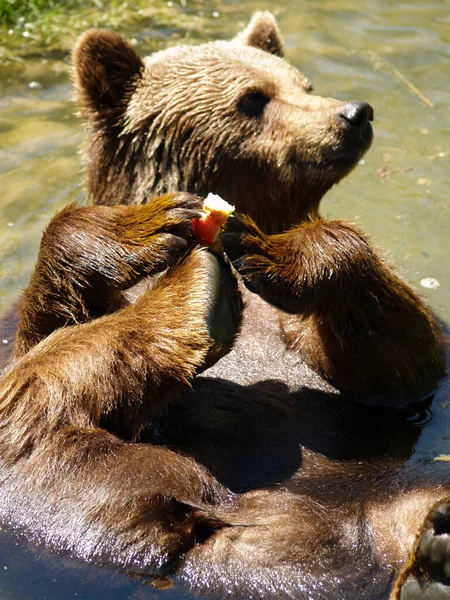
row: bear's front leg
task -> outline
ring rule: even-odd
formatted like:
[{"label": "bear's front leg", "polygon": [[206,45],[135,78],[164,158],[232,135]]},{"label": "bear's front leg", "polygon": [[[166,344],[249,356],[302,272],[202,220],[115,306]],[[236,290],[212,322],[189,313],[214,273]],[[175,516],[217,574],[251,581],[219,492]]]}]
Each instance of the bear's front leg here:
[{"label": "bear's front leg", "polygon": [[0,430],[13,429],[16,442],[0,447],[0,456],[21,454],[21,448],[33,447],[41,429],[43,436],[48,427],[55,428],[75,423],[102,425],[124,439],[137,439],[140,433],[174,396],[187,387],[198,372],[209,366],[230,350],[239,329],[242,307],[236,281],[229,266],[222,258],[206,249],[197,246],[165,272],[154,287],[146,292],[133,304],[87,323],[60,328],[44,339],[5,371],[0,384]]},{"label": "bear's front leg", "polygon": [[387,263],[378,256],[365,236],[356,228],[342,221],[313,220],[305,222],[286,233],[268,236],[262,233],[249,217],[237,216],[229,220],[223,241],[226,252],[250,289],[286,313],[281,318],[283,335],[288,347],[301,353],[309,364],[339,389],[364,402],[383,405],[401,405],[428,397],[445,373],[442,337],[434,316],[409,286],[398,277]]},{"label": "bear's front leg", "polygon": [[240,324],[241,304],[235,279],[228,264],[221,257],[195,245],[133,304],[89,322],[60,328],[44,339],[9,367],[0,380],[0,518],[26,530],[30,527],[34,536],[87,559],[111,562],[117,566],[153,572],[179,559],[182,553],[222,524],[212,513],[212,505],[220,494],[227,494],[207,471],[192,460],[168,449],[137,443],[141,433],[175,396],[188,387],[197,373],[230,349]]},{"label": "bear's front leg", "polygon": [[63,210],[51,221],[42,238],[38,260],[29,284],[24,293],[16,342],[15,357],[18,358],[57,328],[77,323],[83,323],[117,309],[128,303],[122,292],[144,279],[162,271],[176,261],[186,250],[193,238],[191,221],[200,215],[203,199],[184,192],[161,197],[144,206],[90,207],[69,206]]}]

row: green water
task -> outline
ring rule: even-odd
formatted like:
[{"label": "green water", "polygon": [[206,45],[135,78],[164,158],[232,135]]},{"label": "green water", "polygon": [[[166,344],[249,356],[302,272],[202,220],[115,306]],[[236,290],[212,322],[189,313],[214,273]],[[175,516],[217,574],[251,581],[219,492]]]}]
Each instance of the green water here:
[{"label": "green water", "polygon": [[[450,174],[449,163],[450,141],[450,0],[397,2],[386,0],[286,0],[282,2],[190,1],[160,4],[178,25],[165,29],[148,20],[117,30],[134,39],[141,53],[181,40],[186,33],[189,41],[229,37],[241,30],[256,9],[269,9],[276,13],[285,38],[287,59],[308,75],[317,94],[347,100],[365,100],[375,108],[374,145],[354,173],[329,192],[321,207],[323,216],[347,218],[361,225],[373,238],[376,245],[384,249],[410,283],[423,294],[440,317],[450,323],[450,275],[448,258],[450,251]],[[81,124],[74,116],[67,54],[56,52],[46,53],[44,59],[34,50],[28,58],[0,67],[0,313],[8,307],[26,283],[34,263],[42,231],[53,214],[68,203],[84,198],[78,149],[83,137]],[[73,566],[54,575],[44,558],[34,558],[47,574],[42,581],[37,577],[32,592],[20,580],[31,575],[21,563],[30,561],[30,555],[10,552],[13,542],[0,538],[0,550],[8,552],[15,565],[14,578],[0,561],[0,596],[7,598],[101,598],[101,592],[90,584],[91,571],[83,570],[81,576]],[[431,425],[423,429],[413,460],[430,460],[436,455],[449,453],[450,425],[450,393],[443,387],[433,406],[435,417]],[[100,586],[109,598],[185,597],[182,592],[154,592],[138,583],[126,582],[112,574],[103,576]],[[427,289],[420,285],[425,278],[434,278],[436,289]]]}]

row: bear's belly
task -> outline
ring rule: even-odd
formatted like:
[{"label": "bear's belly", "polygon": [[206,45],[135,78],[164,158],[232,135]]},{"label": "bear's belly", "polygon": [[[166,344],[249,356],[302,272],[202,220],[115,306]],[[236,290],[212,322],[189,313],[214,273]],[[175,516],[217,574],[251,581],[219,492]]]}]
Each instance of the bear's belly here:
[{"label": "bear's belly", "polygon": [[251,385],[265,381],[279,381],[285,383],[290,393],[303,388],[315,389],[331,393],[338,393],[334,388],[325,382],[323,378],[310,369],[298,353],[287,350],[280,332],[279,317],[279,310],[269,305],[258,296],[244,290],[243,295],[246,306],[241,332],[231,352],[224,357],[213,366],[202,373],[199,377],[217,378],[242,385]]}]

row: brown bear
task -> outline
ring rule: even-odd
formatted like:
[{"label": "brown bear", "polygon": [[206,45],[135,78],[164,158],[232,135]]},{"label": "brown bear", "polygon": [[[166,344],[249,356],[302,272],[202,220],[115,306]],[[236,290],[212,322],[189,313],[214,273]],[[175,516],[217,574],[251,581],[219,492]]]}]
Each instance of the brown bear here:
[{"label": "brown bear", "polygon": [[[346,599],[419,598],[414,584],[434,590],[447,584],[450,474],[446,464],[403,464],[419,432],[411,417],[424,409],[445,370],[443,339],[437,322],[421,300],[377,254],[363,233],[345,222],[322,220],[317,212],[322,195],[350,171],[372,142],[370,105],[314,97],[308,80],[284,60],[281,36],[270,13],[258,13],[235,40],[166,50],[142,61],[125,41],[111,32],[90,32],[81,38],[74,52],[75,84],[89,128],[87,148],[88,184],[97,206],[67,208],[53,219],[43,237],[37,264],[23,299],[14,360],[0,381],[0,518],[31,536],[80,558],[147,575],[174,572],[193,590],[213,597]],[[223,254],[201,247],[193,237],[192,220],[201,214],[202,196],[211,191],[221,194],[238,208],[222,236]],[[409,566],[393,586],[424,521],[423,532]],[[433,561],[428,548],[445,547],[438,566]]]}]

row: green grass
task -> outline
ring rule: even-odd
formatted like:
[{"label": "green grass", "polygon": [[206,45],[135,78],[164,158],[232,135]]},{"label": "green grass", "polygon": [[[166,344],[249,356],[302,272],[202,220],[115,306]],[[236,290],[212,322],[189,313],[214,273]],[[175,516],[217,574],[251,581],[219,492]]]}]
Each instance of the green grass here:
[{"label": "green grass", "polygon": [[[195,38],[202,29],[204,20],[197,17],[186,19],[176,7],[178,3],[168,4],[166,0],[0,0],[0,64],[6,64],[38,55],[42,57],[56,55],[63,56],[69,53],[78,35],[90,27],[114,29],[124,34],[157,29],[161,31],[170,31],[172,37],[189,37],[192,33]],[[136,43],[152,44],[152,40],[146,40],[144,32]]]},{"label": "green grass", "polygon": [[59,2],[52,0],[0,0],[0,24],[8,26],[15,26],[19,21],[19,19],[26,19],[35,20],[41,18],[44,13],[48,14],[58,9],[63,10],[67,4],[74,4],[70,0],[66,2],[63,0]]}]

